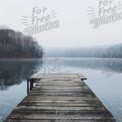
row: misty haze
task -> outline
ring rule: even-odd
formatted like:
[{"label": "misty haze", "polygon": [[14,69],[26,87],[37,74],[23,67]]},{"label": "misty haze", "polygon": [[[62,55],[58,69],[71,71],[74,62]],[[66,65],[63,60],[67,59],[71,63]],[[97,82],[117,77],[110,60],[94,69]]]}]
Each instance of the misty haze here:
[{"label": "misty haze", "polygon": [[[50,122],[76,122],[74,121],[82,122],[86,121],[91,122],[95,121],[96,122],[121,122],[122,120],[122,65],[122,20],[121,13],[122,15],[122,1],[118,0],[88,0],[84,1],[78,0],[50,0],[52,1],[46,0],[45,1],[39,0],[34,1],[32,0],[20,0],[22,1],[13,0],[9,1],[5,0],[0,0],[0,79],[0,122],[8,122],[12,121],[21,122],[37,121]],[[83,78],[80,77],[80,82],[77,76],[82,76]]]}]

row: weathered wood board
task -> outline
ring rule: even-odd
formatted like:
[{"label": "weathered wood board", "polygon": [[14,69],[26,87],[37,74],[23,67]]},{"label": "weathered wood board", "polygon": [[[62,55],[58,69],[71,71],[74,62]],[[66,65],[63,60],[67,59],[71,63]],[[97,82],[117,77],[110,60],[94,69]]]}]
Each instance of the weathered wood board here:
[{"label": "weathered wood board", "polygon": [[114,122],[116,121],[112,115],[92,91],[85,83],[83,80],[87,80],[86,79],[83,75],[81,76],[77,74],[48,74],[40,75],[42,74],[36,75],[38,74],[34,75],[29,79],[37,80],[38,78],[38,81],[31,91],[30,92],[22,101],[11,113],[4,122]]}]

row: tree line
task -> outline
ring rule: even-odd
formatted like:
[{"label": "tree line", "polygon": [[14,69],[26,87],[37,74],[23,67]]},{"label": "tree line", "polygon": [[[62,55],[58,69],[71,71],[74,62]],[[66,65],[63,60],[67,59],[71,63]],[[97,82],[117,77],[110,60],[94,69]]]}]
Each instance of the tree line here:
[{"label": "tree line", "polygon": [[22,33],[18,31],[18,32],[11,29],[4,28],[0,28],[0,58],[42,58],[44,53],[43,48],[41,45],[39,45],[36,39],[30,36],[26,35],[25,35]]},{"label": "tree line", "polygon": [[122,58],[122,44],[118,44],[111,46],[108,48],[107,49],[106,54],[105,52],[105,57],[116,58]]},{"label": "tree line", "polygon": [[46,51],[46,55],[44,56],[55,57],[84,57],[99,58],[122,58],[122,44],[113,44],[115,45],[103,46],[87,47],[71,48],[57,49],[59,48],[55,49],[49,49]]}]

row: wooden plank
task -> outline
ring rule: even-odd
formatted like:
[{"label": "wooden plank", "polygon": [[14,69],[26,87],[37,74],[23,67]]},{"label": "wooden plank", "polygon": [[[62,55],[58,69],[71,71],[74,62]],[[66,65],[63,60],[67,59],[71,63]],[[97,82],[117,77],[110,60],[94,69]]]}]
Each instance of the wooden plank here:
[{"label": "wooden plank", "polygon": [[[73,103],[75,104],[71,103],[54,103],[56,107],[87,107],[85,106],[90,107],[88,106],[94,107],[92,106],[96,107],[94,106],[98,107],[101,106],[101,103],[97,102],[99,103],[95,103],[90,105],[87,103]],[[40,102],[42,103],[39,102],[35,102],[37,103],[33,102],[28,102],[30,103],[26,102],[21,103],[22,106],[49,106],[49,103]]]},{"label": "wooden plank", "polygon": [[88,79],[81,74],[79,75],[80,74],[66,73],[67,74],[59,73],[55,73],[51,74],[50,72],[50,74],[48,73],[40,74],[42,73],[38,74],[35,74],[30,77],[30,79],[41,79],[48,78],[46,79],[51,78],[78,78],[78,77],[82,80],[86,80]]},{"label": "wooden plank", "polygon": [[[24,114],[20,113],[22,114],[17,113],[13,113],[12,116],[9,117],[9,119],[24,119],[37,120],[41,120],[39,119],[45,120],[50,119],[50,120],[54,119],[58,119],[61,120],[59,119],[66,120],[70,119],[73,120],[80,120],[84,119],[82,120],[87,119],[87,120],[96,119],[97,120],[102,119],[106,119],[106,117],[103,113],[103,115],[95,114],[97,115],[86,115],[78,114],[80,115],[77,114],[73,116],[74,115],[68,115],[70,114],[66,115],[67,114],[63,115],[63,113],[61,114],[58,115],[60,116],[56,116],[56,114],[37,114],[33,113],[27,114],[22,113]],[[112,116],[108,114],[107,117],[107,119],[114,119],[111,117]]]},{"label": "wooden plank", "polygon": [[30,92],[22,101],[11,113],[4,122],[56,122],[63,122],[67,121],[80,122],[115,122],[115,120],[113,116],[106,108],[102,103],[92,91],[84,82],[83,80],[87,79],[83,75],[73,74],[43,74],[45,75],[39,74],[35,74],[29,79],[32,80],[38,80],[38,82]]},{"label": "wooden plank", "polygon": [[[21,120],[19,119],[20,120],[16,119],[8,119],[10,120],[6,120],[6,122],[60,122],[62,121],[58,119],[58,120],[53,119],[51,120],[23,120],[25,119]],[[73,122],[115,122],[115,120],[113,119],[101,119],[97,120],[93,119],[89,120],[91,119],[87,120],[87,119],[82,120],[84,119],[80,120],[73,120]],[[63,120],[62,122],[67,122]],[[68,121],[69,121],[69,120],[68,119]],[[71,119],[71,121],[72,121],[72,120]]]}]

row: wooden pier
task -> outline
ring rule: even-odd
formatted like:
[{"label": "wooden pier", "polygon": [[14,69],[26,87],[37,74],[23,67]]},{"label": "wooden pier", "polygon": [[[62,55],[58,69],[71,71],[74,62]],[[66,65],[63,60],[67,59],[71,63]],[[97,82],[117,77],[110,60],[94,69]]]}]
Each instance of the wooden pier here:
[{"label": "wooden pier", "polygon": [[87,79],[82,75],[74,74],[43,74],[45,75],[40,74],[38,75],[33,75],[29,80],[28,78],[27,86],[28,90],[28,94],[22,101],[11,113],[4,122],[114,122],[116,121],[112,115],[92,91],[85,83],[86,82],[83,81]]}]

